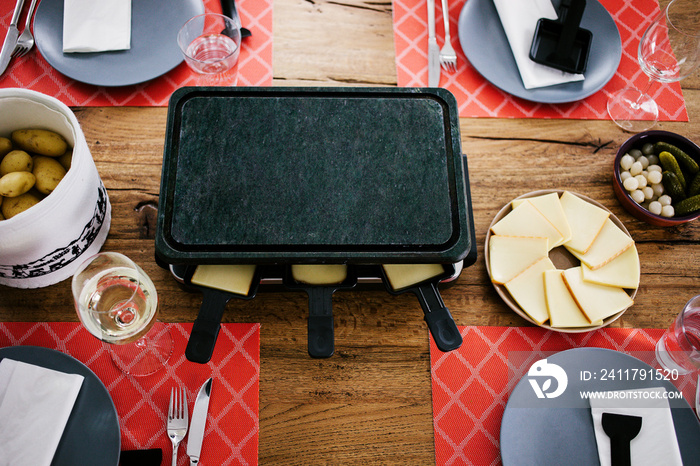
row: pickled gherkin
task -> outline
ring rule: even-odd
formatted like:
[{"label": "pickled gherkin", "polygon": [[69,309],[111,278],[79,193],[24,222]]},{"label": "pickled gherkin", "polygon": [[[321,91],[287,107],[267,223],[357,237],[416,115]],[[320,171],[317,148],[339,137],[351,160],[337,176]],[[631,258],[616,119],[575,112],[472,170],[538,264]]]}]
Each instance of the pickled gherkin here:
[{"label": "pickled gherkin", "polygon": [[662,182],[666,193],[670,196],[674,203],[686,198],[685,191],[677,177],[675,173],[668,171],[664,171],[662,174]]},{"label": "pickled gherkin", "polygon": [[654,147],[656,152],[660,154],[662,152],[668,152],[672,154],[685,171],[693,175],[698,173],[700,169],[698,162],[678,147],[663,141],[658,141]]},{"label": "pickled gherkin", "polygon": [[700,209],[700,194],[692,196],[674,204],[675,214],[677,216],[682,216],[687,215],[696,211]]},{"label": "pickled gherkin", "polygon": [[685,178],[679,165],[676,159],[670,152],[666,151],[662,151],[658,156],[662,167],[666,171],[674,174],[681,186],[683,191],[685,191],[686,185]]}]

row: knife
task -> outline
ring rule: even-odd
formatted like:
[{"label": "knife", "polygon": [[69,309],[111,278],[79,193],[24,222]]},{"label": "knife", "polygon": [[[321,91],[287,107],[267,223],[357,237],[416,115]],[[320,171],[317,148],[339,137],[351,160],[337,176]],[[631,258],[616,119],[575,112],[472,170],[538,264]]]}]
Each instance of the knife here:
[{"label": "knife", "polygon": [[428,87],[438,87],[440,78],[439,49],[436,39],[435,30],[435,0],[427,0],[428,8]]},{"label": "knife", "polygon": [[19,35],[19,31],[17,26],[24,2],[24,0],[17,0],[15,8],[0,54],[0,74],[4,73],[9,63],[12,54],[16,46]]},{"label": "knife", "polygon": [[193,411],[188,435],[187,448],[187,454],[190,459],[190,466],[198,465],[204,436],[205,427],[208,413],[208,408],[212,385],[212,378],[209,378],[202,386],[198,393]]},{"label": "knife", "polygon": [[[228,18],[233,18],[237,16],[237,12],[235,2],[235,0],[221,0],[222,11],[224,15],[230,17]],[[241,26],[240,30],[241,34],[241,39],[252,35],[250,30]]]}]

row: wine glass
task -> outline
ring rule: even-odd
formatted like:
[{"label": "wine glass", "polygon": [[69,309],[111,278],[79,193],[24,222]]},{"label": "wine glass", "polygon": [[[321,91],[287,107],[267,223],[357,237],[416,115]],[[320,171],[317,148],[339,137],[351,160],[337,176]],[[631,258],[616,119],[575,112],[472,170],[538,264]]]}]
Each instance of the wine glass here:
[{"label": "wine glass", "polygon": [[642,90],[635,88],[624,88],[612,94],[607,102],[607,110],[613,121],[626,131],[639,132],[651,128],[658,120],[658,105],[648,93],[654,81],[665,83],[675,82],[685,78],[700,66],[700,3],[696,0],[672,0],[646,29],[640,41],[638,49],[638,61],[642,70],[649,78],[646,87]]},{"label": "wine glass", "polygon": [[72,290],[77,313],[83,325],[91,334],[107,343],[112,360],[125,373],[136,376],[142,376],[151,374],[163,367],[171,355],[173,346],[172,337],[167,326],[156,320],[158,304],[157,293],[152,281],[137,264],[124,255],[113,252],[103,252],[92,256],[79,266],[72,279]]}]

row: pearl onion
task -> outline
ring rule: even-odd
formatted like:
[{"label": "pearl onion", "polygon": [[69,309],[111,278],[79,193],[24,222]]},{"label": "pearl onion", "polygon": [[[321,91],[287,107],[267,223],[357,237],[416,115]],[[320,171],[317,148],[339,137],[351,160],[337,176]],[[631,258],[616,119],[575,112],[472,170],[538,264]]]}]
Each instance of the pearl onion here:
[{"label": "pearl onion", "polygon": [[636,160],[641,163],[643,169],[646,169],[649,165],[649,161],[647,157],[645,156],[641,156]]},{"label": "pearl onion", "polygon": [[639,175],[643,171],[643,167],[641,163],[639,161],[635,161],[632,165],[629,170],[632,175],[634,176]]},{"label": "pearl onion", "polygon": [[620,177],[622,182],[623,182],[627,179],[633,176],[628,172],[630,171],[624,171],[620,173]]},{"label": "pearl onion", "polygon": [[657,165],[657,167],[659,163],[659,159],[658,156],[654,155],[648,155],[647,157],[649,161],[650,165]]},{"label": "pearl onion", "polygon": [[639,189],[640,188],[643,188],[647,186],[647,179],[644,175],[640,174],[634,177],[637,180]]},{"label": "pearl onion", "polygon": [[624,188],[628,191],[633,191],[638,189],[639,185],[639,184],[638,180],[634,177],[627,178],[629,179],[624,180],[623,184]]},{"label": "pearl onion", "polygon": [[652,201],[649,205],[648,209],[651,213],[656,215],[660,215],[662,211],[662,207],[663,207],[660,202],[656,201]]},{"label": "pearl onion", "polygon": [[651,164],[647,167],[647,171],[650,172],[658,171],[656,172],[662,172],[662,167],[657,164]]},{"label": "pearl onion", "polygon": [[640,204],[645,201],[645,196],[643,192],[641,190],[637,189],[638,190],[635,190],[630,193],[630,197],[636,202]]},{"label": "pearl onion", "polygon": [[654,195],[654,191],[653,190],[650,186],[647,186],[641,189],[644,195],[645,199],[645,200],[649,200],[653,199]]},{"label": "pearl onion", "polygon": [[672,205],[664,205],[662,208],[661,215],[664,217],[673,217],[675,213]]},{"label": "pearl onion", "polygon": [[661,204],[663,206],[670,206],[672,202],[672,200],[670,196],[668,195],[661,195],[658,200]]},{"label": "pearl onion", "polygon": [[634,163],[634,159],[631,155],[627,154],[625,154],[620,160],[620,167],[624,170],[629,170],[633,163]]},{"label": "pearl onion", "polygon": [[663,184],[659,183],[658,184],[654,184],[653,183],[652,188],[654,191],[655,196],[659,197],[663,195],[664,191],[664,187]]},{"label": "pearl onion", "polygon": [[658,171],[649,171],[647,175],[647,179],[649,183],[654,184],[656,184],[661,183],[662,179],[662,173]]}]

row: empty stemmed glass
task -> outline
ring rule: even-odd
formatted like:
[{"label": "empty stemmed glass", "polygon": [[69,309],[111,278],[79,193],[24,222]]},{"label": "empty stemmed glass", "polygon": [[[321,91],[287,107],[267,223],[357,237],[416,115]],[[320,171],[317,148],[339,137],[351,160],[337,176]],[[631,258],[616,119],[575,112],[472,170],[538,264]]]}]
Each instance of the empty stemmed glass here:
[{"label": "empty stemmed glass", "polygon": [[638,61],[648,80],[646,87],[642,90],[633,87],[621,89],[610,96],[607,105],[608,112],[613,121],[626,131],[635,132],[643,131],[657,124],[659,112],[657,102],[647,93],[655,81],[663,83],[675,82],[685,78],[700,66],[700,3],[696,0],[672,0],[646,29],[638,45]]},{"label": "empty stemmed glass", "polygon": [[72,289],[77,313],[83,325],[91,334],[109,344],[108,348],[113,361],[125,373],[136,376],[148,375],[163,367],[172,353],[172,338],[166,325],[156,320],[158,301],[156,290],[151,280],[138,265],[122,254],[111,252],[104,252],[92,256],[79,266],[72,279]]}]

